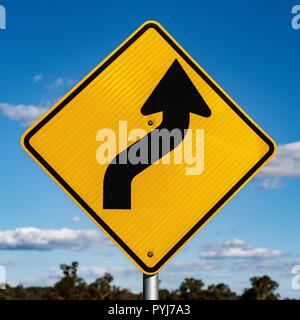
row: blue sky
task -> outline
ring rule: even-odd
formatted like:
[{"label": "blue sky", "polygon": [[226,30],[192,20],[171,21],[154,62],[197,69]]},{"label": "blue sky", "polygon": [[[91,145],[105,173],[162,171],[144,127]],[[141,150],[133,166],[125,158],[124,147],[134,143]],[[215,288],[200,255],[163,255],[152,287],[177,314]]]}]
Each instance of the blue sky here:
[{"label": "blue sky", "polygon": [[[279,282],[282,296],[299,297],[300,293],[291,288],[291,267],[300,262],[299,234],[300,138],[299,118],[300,114],[299,75],[300,30],[296,31],[291,26],[291,10],[296,1],[184,1],[65,1],[1,0],[7,11],[7,30],[0,30],[0,145],[2,150],[0,160],[0,264],[6,265],[8,282],[43,285],[57,280],[58,264],[78,260],[81,266],[81,275],[91,280],[107,271],[114,275],[116,284],[129,287],[136,291],[141,289],[140,275],[136,268],[118,249],[111,245],[89,219],[47,175],[21,150],[20,137],[30,122],[45,111],[146,20],[158,20],[195,59],[280,145],[278,155],[260,176],[248,184],[172,261],[161,273],[162,287],[174,288],[186,276],[202,278],[207,283],[225,282],[238,291],[247,286],[250,276],[268,274]],[[63,234],[64,240],[56,240]]]}]

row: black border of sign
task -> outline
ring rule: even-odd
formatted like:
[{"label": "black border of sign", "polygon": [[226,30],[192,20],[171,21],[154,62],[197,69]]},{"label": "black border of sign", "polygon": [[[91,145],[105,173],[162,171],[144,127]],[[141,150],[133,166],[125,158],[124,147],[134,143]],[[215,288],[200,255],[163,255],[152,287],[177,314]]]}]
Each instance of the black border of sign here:
[{"label": "black border of sign", "polygon": [[[107,60],[97,69],[66,98],[44,118],[29,132],[24,136],[24,146],[47,170],[76,200],[100,225],[126,252],[145,272],[152,273],[156,273],[163,264],[183,245],[241,186],[259,169],[264,162],[271,157],[275,150],[274,144],[248,117],[244,115],[236,105],[213,83],[165,32],[154,22],[147,23]],[[30,144],[30,138],[38,131],[84,89],[104,70],[116,59],[131,45],[146,31],[151,28],[155,29],[168,43],[207,83],[232,109],[242,120],[264,140],[269,147],[269,151],[235,184],[233,188],[228,191],[198,222],[154,267],[148,267],[126,244],[97,214],[71,187],[41,156]]]}]

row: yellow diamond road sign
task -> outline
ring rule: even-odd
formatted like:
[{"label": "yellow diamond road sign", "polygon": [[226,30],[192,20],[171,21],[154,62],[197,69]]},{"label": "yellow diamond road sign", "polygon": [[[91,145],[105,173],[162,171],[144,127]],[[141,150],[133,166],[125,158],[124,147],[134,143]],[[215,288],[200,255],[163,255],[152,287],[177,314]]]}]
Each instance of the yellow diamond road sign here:
[{"label": "yellow diamond road sign", "polygon": [[[215,82],[169,34],[157,22],[146,22],[92,71],[28,130],[22,136],[22,145],[29,154],[69,195],[85,212],[144,273],[151,274],[158,272],[176,252],[202,228],[267,162],[275,154],[275,143]],[[169,145],[162,142],[169,135]]]}]

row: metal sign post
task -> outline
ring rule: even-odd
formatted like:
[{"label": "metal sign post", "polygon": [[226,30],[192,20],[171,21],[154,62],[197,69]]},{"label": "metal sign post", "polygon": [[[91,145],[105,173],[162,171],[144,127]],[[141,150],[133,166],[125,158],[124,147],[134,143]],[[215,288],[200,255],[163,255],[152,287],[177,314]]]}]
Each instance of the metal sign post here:
[{"label": "metal sign post", "polygon": [[157,273],[153,275],[149,275],[143,274],[143,299],[146,300],[157,300],[159,299],[159,295],[158,293],[159,289],[158,282],[158,273]]}]

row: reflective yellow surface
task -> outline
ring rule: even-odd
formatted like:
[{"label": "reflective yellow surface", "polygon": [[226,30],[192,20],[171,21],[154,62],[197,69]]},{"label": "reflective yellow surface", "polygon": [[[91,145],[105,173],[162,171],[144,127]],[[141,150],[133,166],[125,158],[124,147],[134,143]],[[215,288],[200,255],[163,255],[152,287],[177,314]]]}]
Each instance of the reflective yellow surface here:
[{"label": "reflective yellow surface", "polygon": [[[227,194],[253,166],[269,152],[270,147],[215,91],[169,44],[154,28],[149,28],[81,92],[31,137],[30,144],[49,164],[143,262],[149,268],[154,267],[215,204]],[[132,185],[132,210],[102,210],[103,177],[108,164],[100,165],[96,160],[96,151],[100,144],[96,139],[97,132],[104,128],[110,128],[118,133],[119,121],[127,121],[128,129],[143,128],[147,133],[160,124],[161,114],[143,116],[140,111],[142,106],[174,60],[178,60],[212,111],[211,117],[204,118],[191,114],[190,129],[204,129],[204,172],[199,175],[185,175],[187,164],[154,164],[134,178]],[[228,198],[229,198],[256,173],[253,172]],[[140,266],[132,256],[131,258],[144,273],[153,273]],[[41,121],[41,119],[25,132],[24,137]],[[148,250],[153,252],[153,257],[147,257]],[[155,125],[150,127],[147,123],[151,119]],[[57,107],[63,98],[47,114]],[[180,244],[171,255],[180,249]],[[131,254],[120,248],[129,256]],[[266,137],[270,138],[260,129]]]}]

